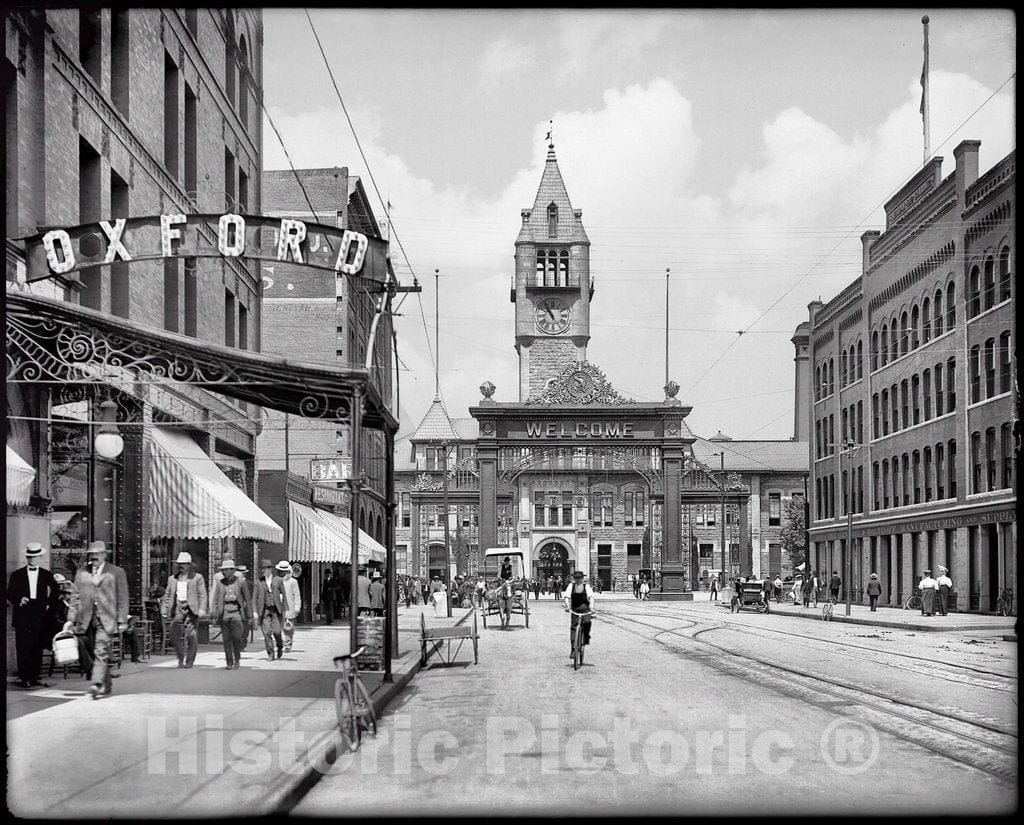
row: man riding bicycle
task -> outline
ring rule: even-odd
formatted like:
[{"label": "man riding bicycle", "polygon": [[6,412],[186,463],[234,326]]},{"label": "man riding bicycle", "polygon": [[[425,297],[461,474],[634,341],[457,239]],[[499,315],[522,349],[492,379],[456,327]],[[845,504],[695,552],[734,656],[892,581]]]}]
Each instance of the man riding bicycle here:
[{"label": "man riding bicycle", "polygon": [[589,616],[578,616],[577,613],[589,613],[594,611],[594,592],[590,584],[585,581],[585,575],[583,571],[578,570],[573,573],[573,580],[563,593],[563,601],[566,611],[572,611],[570,631],[571,657],[575,651],[575,632],[578,624],[582,621],[582,642],[584,646],[589,644],[590,638],[591,620]]}]

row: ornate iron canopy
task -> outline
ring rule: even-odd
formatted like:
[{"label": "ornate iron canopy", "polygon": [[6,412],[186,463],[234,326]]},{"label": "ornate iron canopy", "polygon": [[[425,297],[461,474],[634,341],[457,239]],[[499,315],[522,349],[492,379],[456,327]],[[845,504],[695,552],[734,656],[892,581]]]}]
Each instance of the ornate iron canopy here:
[{"label": "ornate iron canopy", "polygon": [[308,418],[321,418],[344,422],[349,420],[354,393],[362,391],[365,401],[362,423],[369,428],[397,430],[397,422],[368,381],[368,372],[363,369],[345,369],[294,361],[281,357],[239,350],[140,325],[81,306],[8,289],[6,299],[7,382],[104,383],[111,380],[187,384],[260,406]]}]

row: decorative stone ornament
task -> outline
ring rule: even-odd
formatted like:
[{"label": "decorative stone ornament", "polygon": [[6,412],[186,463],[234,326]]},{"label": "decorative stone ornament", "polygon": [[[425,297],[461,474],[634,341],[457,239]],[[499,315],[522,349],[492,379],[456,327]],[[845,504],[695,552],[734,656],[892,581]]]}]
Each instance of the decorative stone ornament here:
[{"label": "decorative stone ornament", "polygon": [[490,399],[494,394],[496,390],[496,386],[490,381],[485,381],[479,388],[482,395],[486,398]]},{"label": "decorative stone ornament", "polygon": [[624,405],[637,403],[632,399],[624,398],[615,390],[601,370],[588,362],[584,361],[569,365],[552,380],[541,394],[527,399],[526,404],[546,405],[555,404],[591,405]]},{"label": "decorative stone ornament", "polygon": [[678,384],[674,380],[669,380],[667,384],[665,385],[664,390],[667,398],[675,398],[678,393],[680,388]]}]

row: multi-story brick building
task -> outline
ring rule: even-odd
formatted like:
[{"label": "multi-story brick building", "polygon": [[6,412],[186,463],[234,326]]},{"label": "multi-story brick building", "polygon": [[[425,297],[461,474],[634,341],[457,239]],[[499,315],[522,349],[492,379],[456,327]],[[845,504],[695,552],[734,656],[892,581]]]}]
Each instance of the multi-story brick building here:
[{"label": "multi-story brick building", "polygon": [[[139,356],[129,345],[136,334],[196,353],[208,345],[241,354],[259,350],[261,285],[256,267],[242,258],[209,259],[168,256],[161,260],[120,260],[59,280],[25,283],[25,237],[46,226],[68,227],[105,220],[176,213],[260,212],[262,62],[263,24],[259,10],[205,9],[32,9],[24,5],[4,12],[6,51],[2,62],[6,147],[6,270],[8,295],[48,296],[65,312],[78,311],[96,333],[87,347],[85,337],[75,357],[102,372],[88,380],[47,380],[48,376],[71,375],[75,368],[66,357],[53,374],[46,362],[26,355],[38,380],[8,379],[8,441],[36,471],[28,505],[8,505],[7,536],[10,550],[36,539],[53,548],[49,564],[56,569],[73,568],[87,541],[102,538],[128,572],[133,601],[166,578],[177,551],[190,550],[199,570],[207,574],[224,552],[252,561],[256,541],[278,535],[280,529],[256,508],[254,452],[260,421],[256,406],[217,395],[169,372],[143,383],[113,365],[131,366]],[[168,466],[185,455],[194,467],[203,464],[225,484],[227,476],[244,491],[239,504],[252,519],[250,527],[226,527],[217,534],[188,529],[172,495],[155,496],[153,486],[168,482]],[[90,448],[103,399],[114,401],[125,450],[109,459]],[[114,354],[97,368],[96,341]],[[182,475],[175,490],[184,491],[189,484]]]},{"label": "multi-story brick building", "polygon": [[[350,537],[342,535],[328,547],[313,547],[307,539],[318,531],[290,528],[295,519],[310,518],[308,508],[324,510],[341,520],[328,520],[334,526],[344,525],[350,514],[349,497],[340,482],[319,479],[311,485],[311,460],[329,459],[351,467],[351,426],[266,410],[258,444],[260,491],[259,504],[286,529],[283,544],[266,546],[269,557],[313,562],[308,576],[300,576],[306,606],[318,601],[319,583],[327,565],[340,570],[351,554],[344,552]],[[262,348],[303,362],[364,366],[369,343],[372,320],[382,293],[369,291],[366,280],[291,263],[264,265]],[[262,179],[264,215],[285,217],[351,229],[380,240],[381,231],[360,179],[343,167],[263,171]],[[387,539],[387,439],[383,430],[361,430],[361,461],[368,483],[362,488],[358,524],[364,534],[360,546],[376,549],[369,560],[383,562],[383,544]],[[369,384],[387,405],[391,405],[393,352],[390,315],[383,315],[376,327]]]},{"label": "multi-story brick building", "polygon": [[[450,559],[455,572],[480,572],[480,551],[492,547],[517,547],[524,555],[528,576],[566,576],[572,567],[582,569],[606,588],[627,586],[628,577],[645,569],[655,577],[657,595],[678,599],[716,573],[788,573],[791,565],[778,538],[784,500],[803,497],[806,468],[806,420],[798,414],[795,441],[734,441],[722,436],[707,441],[691,434],[684,420],[690,410],[674,397],[679,388],[670,381],[663,402],[644,404],[622,397],[585,355],[591,335],[589,306],[595,291],[581,210],[573,208],[551,145],[533,208],[522,210],[522,225],[515,243],[515,274],[510,298],[515,305],[515,347],[519,357],[518,401],[499,402],[489,381],[481,387],[483,398],[467,417],[451,418],[437,397],[413,434],[396,442],[396,546],[400,572],[444,576],[444,507],[447,500]],[[807,386],[807,340],[802,328],[795,337],[798,386]]]},{"label": "multi-story brick building", "polygon": [[1017,572],[1014,467],[1016,451],[1014,426],[1019,417],[1015,380],[1014,325],[1015,156],[1012,152],[979,177],[979,141],[964,141],[954,149],[955,171],[943,179],[941,157],[934,158],[887,202],[885,230],[864,232],[862,273],[831,302],[810,304],[810,355],[813,365],[813,396],[806,402],[814,428],[811,450],[812,558],[819,570],[846,571],[848,514],[852,513],[851,596],[860,600],[870,572],[878,572],[883,588],[882,603],[898,605],[912,594],[924,569],[950,568],[959,610],[993,611],[1001,589],[1012,586]]}]

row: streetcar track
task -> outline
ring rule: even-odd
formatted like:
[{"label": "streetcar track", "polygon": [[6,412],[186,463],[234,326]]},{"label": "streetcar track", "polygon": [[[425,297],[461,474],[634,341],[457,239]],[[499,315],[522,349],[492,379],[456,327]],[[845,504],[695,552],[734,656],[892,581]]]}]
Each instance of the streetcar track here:
[{"label": "streetcar track", "polygon": [[[725,654],[730,660],[715,658],[710,652],[692,648],[686,650],[684,654],[721,671],[803,700],[839,714],[866,717],[872,725],[900,739],[981,771],[1003,781],[1016,782],[1017,734],[991,725],[918,705],[871,690],[846,686],[827,678],[801,672],[742,653],[738,653],[696,636],[728,626],[722,623],[686,634],[679,631],[692,630],[700,623],[692,621],[685,627],[665,628],[617,614],[603,614],[617,619],[608,623],[636,635],[652,638],[619,623],[638,625],[655,630],[653,641],[681,653],[682,649],[659,637],[670,636],[708,647]],[[886,704],[864,700],[864,693],[882,700]],[[751,673],[750,662],[760,666],[756,673]]]},{"label": "streetcar track", "polygon": [[[892,657],[905,658],[910,658],[924,662],[931,666],[937,665],[953,669],[960,669],[983,675],[991,676],[1016,682],[1019,678],[1014,674],[1008,674],[974,667],[970,665],[949,662],[931,659],[927,657],[879,650],[869,646],[809,636],[799,633],[771,628],[771,629],[748,625],[738,625],[746,630],[760,631],[765,634],[774,633],[843,647],[844,651],[849,648],[853,648]],[[864,661],[872,661],[871,657],[861,656]],[[722,622],[727,625],[734,625],[734,622]],[[721,618],[713,618],[712,621],[721,621]],[[685,612],[686,608],[674,608]],[[1007,690],[1016,690],[1011,685]],[[647,614],[631,614],[635,615],[649,615]],[[690,613],[688,615],[700,615]],[[1005,689],[998,687],[994,689]]]}]

